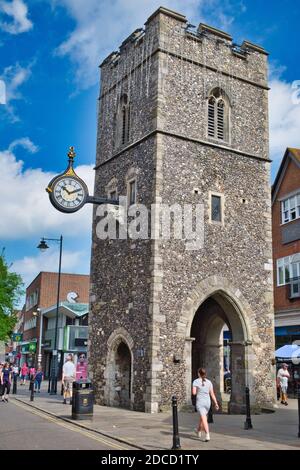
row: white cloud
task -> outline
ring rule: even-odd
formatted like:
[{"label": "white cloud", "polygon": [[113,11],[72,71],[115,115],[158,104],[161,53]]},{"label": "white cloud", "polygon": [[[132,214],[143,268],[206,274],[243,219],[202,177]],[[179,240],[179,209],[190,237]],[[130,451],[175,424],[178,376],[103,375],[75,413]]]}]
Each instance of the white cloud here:
[{"label": "white cloud", "polygon": [[276,80],[280,80],[282,76],[287,69],[288,68],[284,65],[280,64],[278,60],[271,60],[268,65],[269,67],[269,80],[271,81]]},{"label": "white cloud", "polygon": [[235,17],[226,15],[224,12],[220,11],[217,16],[218,16],[218,25],[220,29],[225,31],[228,32],[230,31],[231,26],[234,21],[234,18]]},{"label": "white cloud", "polygon": [[28,80],[31,75],[31,70],[33,63],[30,64],[26,67],[22,67],[19,63],[15,63],[17,64],[6,67],[3,72],[0,76],[0,79],[5,83],[6,93],[6,105],[1,107],[5,113],[6,112],[9,118],[13,122],[17,122],[20,120],[15,111],[13,104],[14,101],[23,99],[23,95],[20,91],[20,89],[24,83]]},{"label": "white cloud", "polygon": [[[0,239],[12,240],[25,239],[32,237],[48,236],[52,234],[61,234],[71,237],[85,236],[91,232],[92,212],[92,205],[87,204],[83,209],[73,214],[63,214],[54,209],[50,203],[48,195],[45,190],[49,182],[55,175],[49,172],[44,172],[40,169],[30,169],[24,170],[22,160],[18,160],[14,152],[17,146],[22,146],[33,153],[38,149],[27,137],[11,143],[8,149],[0,151],[1,182],[0,187]],[[85,180],[91,193],[93,193],[93,186],[94,174],[92,165],[82,165],[76,168],[77,174]]]},{"label": "white cloud", "polygon": [[[69,56],[76,65],[76,78],[79,88],[86,88],[98,82],[98,66],[102,59],[112,51],[117,48],[128,35],[137,28],[142,27],[148,16],[161,5],[161,0],[116,0],[112,3],[105,0],[52,0],[53,7],[65,7],[70,15],[76,22],[75,28],[58,48],[56,52],[62,56]],[[164,6],[176,10],[185,14],[189,21],[203,21],[203,8],[211,4],[217,7],[218,18],[222,18],[222,23],[227,20],[220,7],[221,2],[214,0],[174,0],[164,0]],[[232,19],[226,21],[231,23]]]},{"label": "white cloud", "polygon": [[14,149],[21,146],[22,147],[31,153],[35,153],[38,152],[39,148],[27,137],[23,138],[17,139],[10,144],[8,150],[10,151],[8,152],[13,152]]},{"label": "white cloud", "polygon": [[[1,29],[11,34],[18,34],[32,30],[33,24],[29,18],[27,17],[28,13],[28,8],[23,0],[12,0],[11,2],[5,1],[0,1],[0,30]],[[8,19],[5,17],[9,17],[9,22],[1,20],[1,18]]]},{"label": "white cloud", "polygon": [[[56,247],[50,247],[47,251],[47,253],[38,253],[37,256],[27,256],[22,259],[15,260],[12,264],[11,270],[21,275],[25,286],[29,285],[37,274],[41,271],[53,272],[57,272],[58,266],[58,253]],[[62,272],[76,273],[83,273],[88,272],[89,265],[86,266],[86,261],[88,258],[85,252],[81,251],[71,251],[63,250],[62,261]]]},{"label": "white cloud", "polygon": [[270,83],[271,89],[269,99],[270,105],[269,109],[270,117],[270,153],[274,163],[274,169],[276,171],[287,147],[300,147],[300,99],[298,104],[295,98],[295,90],[292,83],[286,82],[275,77]]}]

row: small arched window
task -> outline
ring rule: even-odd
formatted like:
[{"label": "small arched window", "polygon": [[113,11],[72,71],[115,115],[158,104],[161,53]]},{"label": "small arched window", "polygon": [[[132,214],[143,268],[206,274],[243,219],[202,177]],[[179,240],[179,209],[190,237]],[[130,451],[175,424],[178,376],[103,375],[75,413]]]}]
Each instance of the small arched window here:
[{"label": "small arched window", "polygon": [[116,146],[119,147],[125,145],[129,142],[130,138],[130,106],[127,94],[123,94],[121,97],[118,108],[116,123]]},{"label": "small arched window", "polygon": [[214,88],[211,92],[208,98],[208,136],[218,140],[227,141],[229,140],[229,103],[228,99],[222,89],[218,88]]}]

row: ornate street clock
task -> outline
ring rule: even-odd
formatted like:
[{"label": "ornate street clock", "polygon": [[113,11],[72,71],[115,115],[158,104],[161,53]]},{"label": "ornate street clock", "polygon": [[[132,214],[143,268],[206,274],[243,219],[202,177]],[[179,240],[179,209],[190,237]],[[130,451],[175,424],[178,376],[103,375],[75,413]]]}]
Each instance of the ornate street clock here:
[{"label": "ornate street clock", "polygon": [[72,213],[81,209],[86,203],[103,204],[111,204],[115,205],[118,204],[118,200],[109,200],[105,198],[98,198],[89,196],[87,185],[75,172],[73,167],[75,155],[74,147],[70,147],[68,155],[68,167],[63,173],[53,178],[48,185],[46,191],[48,192],[50,201],[55,208],[60,211],[66,213]]}]

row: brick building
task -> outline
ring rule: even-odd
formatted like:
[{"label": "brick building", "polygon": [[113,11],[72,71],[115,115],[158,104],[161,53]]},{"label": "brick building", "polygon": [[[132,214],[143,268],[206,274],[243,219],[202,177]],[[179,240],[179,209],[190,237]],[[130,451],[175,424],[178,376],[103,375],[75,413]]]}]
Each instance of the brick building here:
[{"label": "brick building", "polygon": [[[20,363],[25,361],[36,364],[37,362],[37,352],[39,348],[39,341],[40,321],[41,315],[37,309],[43,310],[56,305],[57,299],[57,292],[58,274],[51,272],[40,272],[37,276],[26,289],[26,297],[25,304],[23,308],[23,323],[19,331],[23,333],[23,342],[18,346],[22,354]],[[89,290],[89,275],[73,274],[62,273],[60,287],[60,302],[71,300],[80,303],[84,303],[88,304]],[[44,320],[43,330],[46,329],[48,320],[45,315]]]},{"label": "brick building", "polygon": [[[229,406],[231,412],[244,410],[245,385],[249,385],[253,407],[273,406],[275,399],[274,334],[271,221],[270,164],[269,160],[267,54],[263,48],[246,41],[239,47],[234,44],[230,35],[205,24],[193,29],[184,15],[160,7],[145,23],[145,28],[138,29],[121,44],[119,51],[111,53],[101,65],[101,84],[95,186],[95,196],[127,196],[128,206],[142,204],[148,208],[153,204],[203,205],[204,209],[204,247],[195,251],[186,250],[186,240],[153,238],[102,240],[96,235],[99,218],[95,207],[92,245],[89,350],[90,372],[94,380],[97,403],[155,412],[170,407],[171,396],[176,393],[180,405],[191,404],[191,385],[198,367],[205,366],[209,377],[213,380],[218,398],[223,404],[223,331],[226,326],[230,333],[230,364],[232,376],[232,387]],[[159,231],[159,214],[150,216],[154,234]]]},{"label": "brick building", "polygon": [[294,343],[292,342],[300,339],[300,149],[288,148],[284,156],[272,189],[273,242],[274,274],[274,296],[275,318],[275,330],[276,348],[285,345]]}]

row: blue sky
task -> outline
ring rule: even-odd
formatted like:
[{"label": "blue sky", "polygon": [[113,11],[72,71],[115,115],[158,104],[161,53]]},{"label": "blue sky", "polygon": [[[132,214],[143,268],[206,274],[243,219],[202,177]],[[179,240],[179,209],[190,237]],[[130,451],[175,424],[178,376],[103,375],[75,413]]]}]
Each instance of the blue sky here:
[{"label": "blue sky", "polygon": [[7,88],[7,103],[0,106],[0,205],[0,247],[5,246],[7,259],[28,283],[41,270],[55,270],[57,265],[57,247],[53,246],[46,257],[37,253],[36,246],[41,236],[55,237],[61,234],[65,236],[63,266],[64,271],[88,273],[89,268],[91,215],[91,208],[87,207],[78,213],[66,216],[58,213],[50,206],[44,188],[51,177],[65,168],[67,148],[71,145],[76,147],[78,171],[88,182],[92,193],[96,134],[96,117],[99,75],[98,65],[105,56],[113,50],[135,29],[142,26],[147,17],[161,4],[184,13],[193,24],[205,22],[230,32],[238,44],[246,39],[264,46],[270,53],[270,107],[271,157],[274,161],[272,171],[273,179],[286,146],[300,146],[300,106],[297,93],[292,84],[300,78],[300,71],[298,47],[300,3],[290,0],[263,1],[259,0],[167,0],[162,2],[154,0],[0,0],[0,79],[5,81]]}]

